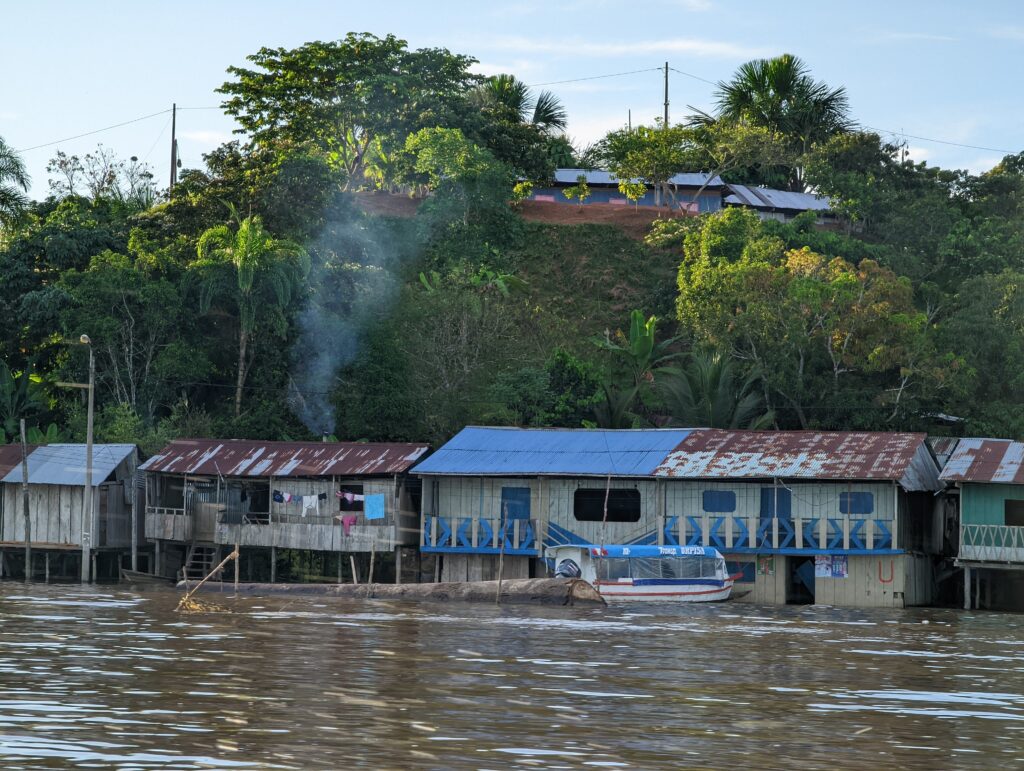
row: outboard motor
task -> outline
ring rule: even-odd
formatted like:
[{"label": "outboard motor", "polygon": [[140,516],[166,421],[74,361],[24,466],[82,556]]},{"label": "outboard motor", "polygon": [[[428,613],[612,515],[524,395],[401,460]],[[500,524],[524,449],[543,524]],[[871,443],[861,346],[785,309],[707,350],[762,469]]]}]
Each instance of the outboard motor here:
[{"label": "outboard motor", "polygon": [[562,559],[557,565],[554,573],[555,577],[568,578],[581,578],[581,570],[578,564],[573,559]]}]

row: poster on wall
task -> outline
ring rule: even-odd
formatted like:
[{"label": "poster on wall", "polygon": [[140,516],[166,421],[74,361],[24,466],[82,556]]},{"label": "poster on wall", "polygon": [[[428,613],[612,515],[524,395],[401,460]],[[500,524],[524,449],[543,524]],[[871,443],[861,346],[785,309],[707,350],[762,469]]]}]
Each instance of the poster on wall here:
[{"label": "poster on wall", "polygon": [[758,558],[758,574],[765,576],[774,576],[775,572],[775,560],[774,556],[763,556]]},{"label": "poster on wall", "polygon": [[832,557],[832,578],[842,578],[844,579],[848,577],[848,557],[844,555]]},{"label": "poster on wall", "polygon": [[815,555],[815,578],[831,578],[833,568],[832,557],[829,555]]}]

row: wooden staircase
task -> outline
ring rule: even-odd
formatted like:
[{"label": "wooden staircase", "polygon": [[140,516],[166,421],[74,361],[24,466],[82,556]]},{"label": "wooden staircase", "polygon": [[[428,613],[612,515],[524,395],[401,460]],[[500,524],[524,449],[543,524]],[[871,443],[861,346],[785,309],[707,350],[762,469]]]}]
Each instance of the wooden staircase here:
[{"label": "wooden staircase", "polygon": [[[187,582],[197,582],[206,577],[210,572],[221,560],[220,547],[214,545],[193,543],[190,547],[182,570],[183,576]],[[211,578],[211,580],[221,580],[221,574]]]}]

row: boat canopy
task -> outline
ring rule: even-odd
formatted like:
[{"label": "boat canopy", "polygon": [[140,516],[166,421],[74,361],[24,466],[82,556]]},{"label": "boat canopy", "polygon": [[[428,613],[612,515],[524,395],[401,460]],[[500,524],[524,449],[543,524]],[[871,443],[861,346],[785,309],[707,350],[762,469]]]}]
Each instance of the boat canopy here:
[{"label": "boat canopy", "polygon": [[712,547],[696,546],[619,545],[568,544],[558,548],[573,547],[585,549],[592,558],[666,558],[691,556],[698,557],[721,558],[722,556],[718,550]]}]

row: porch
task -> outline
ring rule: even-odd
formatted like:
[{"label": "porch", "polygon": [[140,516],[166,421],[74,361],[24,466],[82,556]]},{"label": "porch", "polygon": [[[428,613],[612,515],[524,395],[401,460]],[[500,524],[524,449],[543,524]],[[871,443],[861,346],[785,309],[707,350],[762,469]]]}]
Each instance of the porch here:
[{"label": "porch", "polygon": [[1024,527],[982,524],[962,524],[960,528],[960,543],[958,560],[968,562],[1019,563],[1024,564]]}]

